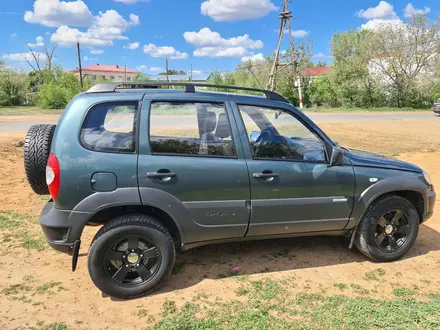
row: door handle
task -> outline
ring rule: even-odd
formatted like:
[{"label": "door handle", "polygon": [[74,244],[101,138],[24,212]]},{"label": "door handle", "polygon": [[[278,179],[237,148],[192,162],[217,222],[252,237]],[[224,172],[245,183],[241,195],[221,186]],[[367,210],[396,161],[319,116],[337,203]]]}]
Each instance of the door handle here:
[{"label": "door handle", "polygon": [[261,173],[253,173],[253,178],[258,179],[264,179],[275,178],[279,176],[277,173],[269,172],[263,172]]},{"label": "door handle", "polygon": [[178,176],[175,174],[177,173],[167,172],[149,172],[145,175],[149,178],[169,178]]}]

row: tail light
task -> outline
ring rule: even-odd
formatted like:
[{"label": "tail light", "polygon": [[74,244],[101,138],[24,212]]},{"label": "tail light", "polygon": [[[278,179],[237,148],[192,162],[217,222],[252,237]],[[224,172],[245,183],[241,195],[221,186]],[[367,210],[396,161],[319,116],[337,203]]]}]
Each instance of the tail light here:
[{"label": "tail light", "polygon": [[51,153],[49,156],[48,161],[46,168],[46,181],[51,197],[55,200],[57,199],[59,191],[60,181],[60,176],[59,163],[55,155]]}]

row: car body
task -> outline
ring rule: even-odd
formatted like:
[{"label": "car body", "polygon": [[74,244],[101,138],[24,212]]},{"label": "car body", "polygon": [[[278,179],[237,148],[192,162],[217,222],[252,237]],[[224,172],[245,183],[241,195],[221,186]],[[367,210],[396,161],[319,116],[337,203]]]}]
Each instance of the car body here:
[{"label": "car body", "polygon": [[437,100],[434,104],[432,109],[435,114],[440,114],[440,100]]},{"label": "car body", "polygon": [[[41,213],[40,222],[48,242],[56,250],[73,255],[73,269],[75,266],[83,230],[86,225],[105,225],[109,220],[129,214],[145,214],[154,218],[169,231],[177,248],[184,250],[207,244],[284,237],[331,235],[349,236],[352,245],[359,225],[375,201],[391,195],[409,201],[419,224],[432,217],[435,200],[435,192],[428,175],[418,167],[392,158],[340,147],[303,113],[274,93],[268,92],[268,98],[249,95],[194,90],[193,85],[186,85],[184,90],[159,89],[153,83],[140,86],[126,84],[124,89],[117,89],[117,84],[100,85],[73,98],[58,123],[51,145],[51,154],[57,159],[59,186],[55,199],[48,202]],[[124,127],[107,128],[107,117]],[[289,134],[293,126],[298,135]]]}]

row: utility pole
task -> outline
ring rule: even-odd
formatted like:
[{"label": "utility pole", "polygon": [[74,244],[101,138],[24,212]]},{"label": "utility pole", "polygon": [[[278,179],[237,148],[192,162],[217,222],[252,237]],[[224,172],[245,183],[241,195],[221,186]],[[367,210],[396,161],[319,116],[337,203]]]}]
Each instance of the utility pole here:
[{"label": "utility pole", "polygon": [[193,68],[191,63],[190,70],[190,80],[192,83],[193,77]]},{"label": "utility pole", "polygon": [[[276,89],[276,79],[277,73],[287,66],[292,66],[293,70],[294,80],[296,80],[297,64],[295,58],[295,49],[294,42],[291,25],[292,13],[289,9],[289,0],[284,0],[282,12],[279,15],[280,20],[281,20],[279,32],[277,49],[275,54],[274,61],[269,78],[269,81],[266,88],[273,91]],[[280,53],[282,42],[286,27],[286,24],[288,29],[290,37],[291,54],[292,58],[291,63],[285,64],[279,64]]]},{"label": "utility pole", "polygon": [[80,45],[78,41],[77,43],[77,53],[78,59],[79,75],[80,81],[81,91],[83,91],[83,77],[82,73],[81,56]]},{"label": "utility pole", "polygon": [[169,75],[168,60],[167,58],[166,61],[166,77],[168,82],[170,82]]}]

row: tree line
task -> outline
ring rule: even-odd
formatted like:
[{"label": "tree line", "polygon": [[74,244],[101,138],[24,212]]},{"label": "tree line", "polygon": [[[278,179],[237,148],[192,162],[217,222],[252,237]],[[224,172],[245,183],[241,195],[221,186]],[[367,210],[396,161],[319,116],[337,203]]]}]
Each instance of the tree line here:
[{"label": "tree line", "polygon": [[[307,68],[327,65],[321,62],[316,65],[313,61],[313,43],[311,39],[304,41],[296,42],[294,52],[290,49],[281,53],[280,60],[282,65],[278,70],[275,89],[295,105],[299,104],[298,79],[302,79],[303,101],[306,107],[395,107],[428,108],[440,95],[440,19],[430,22],[425,15],[415,15],[408,23],[390,24],[383,24],[372,30],[353,30],[333,33],[330,45],[332,64],[332,71],[315,79],[300,75]],[[61,66],[51,63],[56,49],[45,47],[46,55],[43,60],[31,50],[24,58],[31,68],[31,72],[17,71],[7,66],[4,61],[0,61],[0,106],[14,106],[26,104],[35,104],[43,108],[64,108],[73,96],[81,92],[78,75],[73,73],[65,72]],[[261,61],[241,62],[233,72],[222,73],[216,70],[211,74],[210,82],[215,84],[230,85],[258,88],[265,88],[268,81],[274,58],[274,53]],[[102,81],[84,77],[84,90]],[[149,81],[149,77],[140,73],[134,81]],[[172,70],[171,72],[183,73],[183,71]]]}]

